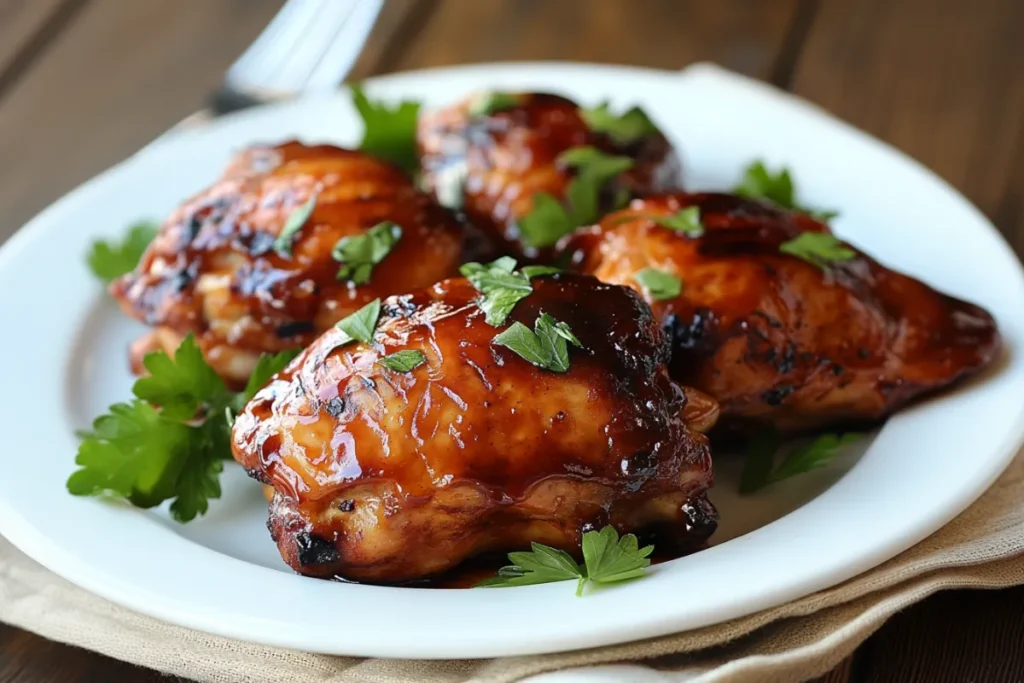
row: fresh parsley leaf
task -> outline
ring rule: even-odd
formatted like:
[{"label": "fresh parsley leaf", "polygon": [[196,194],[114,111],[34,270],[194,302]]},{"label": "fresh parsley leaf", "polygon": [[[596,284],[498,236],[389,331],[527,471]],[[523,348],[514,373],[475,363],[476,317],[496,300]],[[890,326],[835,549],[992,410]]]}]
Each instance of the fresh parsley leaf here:
[{"label": "fresh parsley leaf", "polygon": [[542,313],[535,322],[534,330],[519,322],[514,322],[510,327],[493,338],[493,343],[507,348],[532,364],[543,369],[559,373],[568,372],[569,366],[568,343],[582,348],[582,344],[565,323],[557,321],[547,313]]},{"label": "fresh parsley leaf", "polygon": [[773,483],[823,466],[833,459],[841,447],[859,440],[861,434],[851,433],[841,435],[831,434],[821,435],[810,442],[797,447],[790,452],[772,475]]},{"label": "fresh parsley leaf", "polygon": [[641,285],[651,297],[657,300],[666,300],[678,297],[682,290],[682,281],[673,274],[652,268],[645,268],[633,274],[633,279]]},{"label": "fresh parsley leaf", "polygon": [[335,245],[332,251],[332,257],[343,264],[337,274],[337,280],[348,280],[357,285],[369,282],[373,267],[381,262],[389,253],[402,236],[402,228],[392,221],[384,221],[377,224],[361,235],[343,237]]},{"label": "fresh parsley leaf", "polygon": [[200,407],[204,404],[220,404],[225,402],[228,392],[223,381],[206,362],[193,336],[188,334],[176,351],[173,360],[163,351],[146,354],[143,363],[149,374],[137,380],[132,390],[136,397],[153,405],[159,405],[164,418],[179,421],[185,421],[195,418]]},{"label": "fresh parsley leaf", "polygon": [[147,247],[157,234],[158,224],[148,221],[141,221],[131,225],[127,233],[122,241],[97,240],[93,242],[87,256],[87,263],[94,275],[106,284],[135,269]]},{"label": "fresh parsley leaf", "polygon": [[826,233],[804,232],[797,237],[781,244],[779,248],[780,252],[794,256],[825,270],[828,266],[855,258],[858,252],[846,246],[832,234]]},{"label": "fresh parsley leaf", "polygon": [[576,595],[580,597],[587,582],[612,583],[632,579],[644,575],[651,562],[649,558],[654,549],[652,545],[640,548],[635,534],[626,534],[621,537],[612,526],[606,526],[599,531],[589,531],[584,534],[582,541],[583,564],[578,564],[567,552],[537,543],[531,543],[531,552],[515,552],[508,555],[511,565],[499,569],[497,576],[480,583],[478,587],[510,587],[573,580],[577,581]]},{"label": "fresh parsley leaf", "polygon": [[294,239],[299,230],[306,224],[317,202],[317,195],[313,193],[307,201],[292,211],[281,231],[275,240],[273,245],[275,252],[284,257],[291,257]]},{"label": "fresh parsley leaf", "polygon": [[364,123],[364,133],[359,149],[370,154],[392,162],[411,172],[417,168],[418,162],[416,143],[416,130],[419,111],[421,106],[419,102],[403,101],[393,108],[380,101],[371,101],[360,86],[354,84],[351,88],[354,106]]},{"label": "fresh parsley leaf", "polygon": [[111,495],[126,499],[135,506],[149,508],[169,499],[171,516],[181,522],[186,522],[207,511],[209,499],[220,497],[219,475],[223,467],[222,461],[230,456],[230,424],[232,407],[240,407],[290,354],[281,354],[269,360],[261,359],[244,392],[239,394],[230,393],[203,359],[193,337],[188,335],[172,358],[162,351],[147,355],[145,364],[152,376],[139,379],[133,388],[135,400],[112,405],[107,414],[96,417],[91,431],[83,433],[75,462],[81,467],[68,478],[67,490],[74,495]]},{"label": "fresh parsley leaf", "polygon": [[518,227],[524,243],[528,246],[539,249],[551,246],[564,236],[572,232],[576,225],[570,213],[557,198],[546,192],[539,192],[533,196],[533,205],[530,211],[518,219]]},{"label": "fresh parsley leaf", "polygon": [[699,206],[691,206],[685,208],[670,216],[652,216],[651,220],[660,225],[691,237],[696,238],[702,236],[704,232],[704,227],[701,221],[700,210]]},{"label": "fresh parsley leaf", "polygon": [[583,535],[582,549],[586,567],[588,580],[600,583],[612,583],[639,577],[644,574],[651,562],[649,558],[654,549],[652,545],[640,548],[635,535],[629,533],[620,538],[614,527],[606,526],[598,532],[588,532]]},{"label": "fresh parsley leaf", "polygon": [[769,484],[774,466],[774,456],[782,444],[782,438],[777,430],[770,428],[754,434],[750,439],[747,445],[748,452],[741,475],[739,487],[739,492],[744,495],[754,492]]},{"label": "fresh parsley leaf", "polygon": [[425,363],[426,359],[423,353],[417,350],[402,350],[380,358],[377,362],[381,365],[396,372],[408,372]]},{"label": "fresh parsley leaf", "polygon": [[775,467],[776,454],[782,442],[781,436],[775,430],[768,430],[752,437],[750,444],[750,449],[741,478],[739,490],[741,494],[750,494],[779,481],[822,467],[834,458],[840,448],[860,439],[861,434],[851,433],[842,435],[832,434],[821,435],[813,440],[796,446],[785,456],[779,466]]},{"label": "fresh parsley leaf", "polygon": [[552,266],[536,265],[529,265],[520,269],[520,272],[527,277],[531,279],[535,277],[563,272],[562,268]]},{"label": "fresh parsley leaf", "polygon": [[797,203],[794,183],[788,169],[784,167],[776,173],[769,171],[762,161],[755,161],[745,169],[743,179],[732,191],[736,194],[750,198],[767,200],[783,208],[802,212],[822,221],[827,221],[838,216],[838,212],[817,210],[802,206]]},{"label": "fresh parsley leaf", "polygon": [[240,411],[255,395],[261,389],[269,382],[272,377],[283,370],[301,352],[300,348],[284,351],[274,355],[262,354],[253,370],[243,391],[238,395],[234,405],[235,412]]},{"label": "fresh parsley leaf", "polygon": [[531,552],[517,552],[509,553],[508,558],[514,564],[500,568],[497,576],[479,583],[479,587],[501,587],[529,585],[570,580],[586,581],[585,572],[567,552],[537,543],[531,543]]},{"label": "fresh parsley leaf", "polygon": [[521,96],[516,94],[498,91],[490,91],[481,94],[470,103],[469,112],[470,116],[487,116],[497,112],[515,107],[520,103]]},{"label": "fresh parsley leaf", "polygon": [[347,339],[343,341],[343,345],[357,340],[366,343],[371,343],[373,338],[380,311],[380,299],[376,299],[357,311],[338,322],[335,326],[346,335]]},{"label": "fresh parsley leaf", "polygon": [[[525,245],[535,248],[544,248],[555,244],[559,239],[579,226],[594,223],[600,216],[600,204],[601,192],[605,184],[633,165],[633,160],[627,157],[608,155],[593,147],[581,146],[568,149],[558,157],[559,163],[575,169],[576,174],[566,189],[567,207],[549,193],[541,192],[534,195],[532,209],[519,219],[518,226]],[[628,196],[618,196],[610,210],[618,208],[628,200]]]},{"label": "fresh parsley leaf", "polygon": [[483,296],[477,303],[479,307],[485,314],[485,321],[492,326],[499,326],[503,324],[517,303],[532,292],[531,278],[561,272],[560,269],[546,266],[528,266],[515,272],[516,261],[509,257],[502,257],[489,264],[466,263],[459,270]]},{"label": "fresh parsley leaf", "polygon": [[657,128],[645,112],[640,107],[634,107],[619,115],[612,113],[607,102],[603,102],[594,108],[586,108],[580,109],[580,114],[591,130],[595,132],[607,134],[616,143],[622,145],[629,145],[644,137],[658,132]]},{"label": "fresh parsley leaf", "polygon": [[598,201],[602,187],[609,181],[633,166],[633,161],[630,157],[608,155],[592,147],[583,146],[572,148],[559,155],[559,162],[576,169],[577,175],[566,190],[575,227],[595,222],[600,216]]}]

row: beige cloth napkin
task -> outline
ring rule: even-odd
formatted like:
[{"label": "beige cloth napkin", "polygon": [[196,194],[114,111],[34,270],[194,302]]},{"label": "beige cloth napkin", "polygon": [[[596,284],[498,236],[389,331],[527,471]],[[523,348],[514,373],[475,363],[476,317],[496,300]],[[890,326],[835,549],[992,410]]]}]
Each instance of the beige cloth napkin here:
[{"label": "beige cloth napkin", "polygon": [[933,536],[879,567],[841,585],[755,615],[685,633],[618,646],[562,654],[475,661],[411,661],[349,658],[308,654],[235,641],[166,624],[115,605],[78,588],[36,564],[0,537],[0,620],[62,642],[84,647],[115,658],[205,682],[364,683],[396,683],[401,681],[501,683],[520,680],[542,672],[613,663],[641,664],[647,671],[634,667],[607,671],[605,680],[683,681],[705,683],[761,683],[801,681],[821,675],[837,665],[893,613],[937,591],[948,588],[1000,588],[1024,583],[1024,452],[978,502]]}]

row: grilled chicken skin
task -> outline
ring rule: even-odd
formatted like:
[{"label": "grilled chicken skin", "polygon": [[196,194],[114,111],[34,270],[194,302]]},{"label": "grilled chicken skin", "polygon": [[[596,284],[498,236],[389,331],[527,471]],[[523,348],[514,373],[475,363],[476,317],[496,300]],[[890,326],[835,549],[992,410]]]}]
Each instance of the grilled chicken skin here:
[{"label": "grilled chicken skin", "polygon": [[[440,573],[481,552],[528,549],[532,540],[579,554],[582,532],[610,523],[623,532],[656,534],[659,542],[691,550],[700,547],[715,527],[716,514],[704,496],[712,477],[707,439],[702,434],[717,418],[717,405],[704,395],[675,385],[667,375],[668,340],[642,300],[631,290],[572,273],[533,278],[533,294],[519,302],[501,329],[488,325],[475,302],[479,294],[465,278],[446,280],[417,293],[386,299],[372,344],[348,343],[343,332],[331,328],[250,401],[233,426],[233,454],[253,477],[274,488],[268,526],[285,561],[299,573],[372,582],[401,582]],[[542,311],[567,324],[584,348],[570,347],[570,367],[564,374],[540,369],[492,339],[515,320],[531,327]],[[421,351],[427,362],[408,372],[395,372],[377,363],[384,355],[407,349]]]},{"label": "grilled chicken skin", "polygon": [[[723,194],[677,194],[634,201],[626,210],[606,217],[602,224],[581,230],[562,242],[577,268],[610,283],[625,284],[643,293],[673,340],[672,376],[679,382],[705,391],[720,402],[724,425],[753,427],[767,423],[788,432],[879,420],[918,396],[942,389],[990,364],[997,356],[1001,342],[993,318],[981,308],[943,294],[914,279],[890,270],[858,251],[854,258],[822,268],[778,250],[781,244],[806,232],[828,232],[827,226],[804,215],[781,211],[757,202]],[[636,273],[648,267],[674,274],[683,282],[680,296],[658,301],[635,280]],[[698,206],[705,233],[692,238],[659,225],[647,217],[667,216],[689,206]]]},{"label": "grilled chicken skin", "polygon": [[[260,354],[305,346],[333,324],[375,298],[420,288],[456,273],[461,254],[462,232],[450,213],[416,190],[402,170],[362,153],[329,146],[308,146],[292,142],[274,147],[253,147],[238,156],[213,186],[184,202],[165,222],[135,271],[112,283],[111,291],[125,312],[155,329],[134,345],[131,354],[137,372],[146,351],[162,348],[172,353],[186,334],[194,333],[209,364],[235,388],[244,384]],[[368,282],[358,285],[337,276],[342,264],[331,255],[340,238],[362,235],[382,221],[392,221],[402,229],[400,239],[373,269]],[[274,244],[291,215],[316,196],[312,212],[290,241],[290,252]]]},{"label": "grilled chicken skin", "polygon": [[512,102],[490,113],[475,113],[482,96],[473,97],[450,107],[422,114],[418,125],[418,141],[424,184],[446,205],[462,209],[471,225],[480,230],[499,251],[533,259],[549,255],[551,245],[534,245],[521,233],[519,220],[533,208],[535,193],[544,192],[563,200],[575,171],[557,160],[560,155],[573,147],[592,146],[607,154],[632,158],[633,166],[605,185],[601,198],[602,209],[609,210],[618,198],[680,189],[680,163],[668,140],[660,133],[649,133],[627,144],[618,144],[608,135],[590,130],[575,102],[553,94],[517,94]]}]

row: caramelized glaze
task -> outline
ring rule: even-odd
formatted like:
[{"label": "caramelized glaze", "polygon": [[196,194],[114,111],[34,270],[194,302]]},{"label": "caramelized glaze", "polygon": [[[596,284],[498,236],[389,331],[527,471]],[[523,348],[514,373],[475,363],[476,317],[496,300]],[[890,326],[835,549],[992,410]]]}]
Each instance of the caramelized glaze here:
[{"label": "caramelized glaze", "polygon": [[[185,334],[194,332],[209,363],[234,386],[243,385],[260,354],[305,346],[333,324],[375,298],[426,286],[457,271],[462,245],[462,231],[449,212],[418,191],[400,169],[359,152],[328,146],[309,146],[292,142],[275,147],[254,147],[239,155],[213,186],[184,202],[166,221],[136,270],[115,282],[110,289],[126,313],[157,329],[150,338],[141,340],[132,351],[136,366],[146,350],[160,347],[172,352]],[[340,264],[332,258],[332,249],[341,237],[358,235],[385,219],[399,224],[403,235],[373,272],[369,283],[359,286],[336,279]],[[276,252],[274,243],[291,214],[315,194],[317,200],[309,218],[294,237],[290,256]]]},{"label": "caramelized glaze", "polygon": [[500,251],[531,259],[550,256],[550,249],[540,251],[523,243],[517,221],[532,209],[535,194],[543,191],[562,199],[574,172],[556,161],[560,154],[573,147],[592,146],[608,154],[628,156],[636,163],[605,189],[604,206],[622,190],[634,196],[680,188],[680,163],[668,140],[661,133],[651,134],[629,145],[618,145],[606,135],[592,131],[581,116],[576,102],[552,94],[521,94],[517,105],[486,115],[471,115],[472,98],[448,108],[421,115],[418,134],[424,185],[436,193],[443,203],[460,205],[470,223],[489,237]]},{"label": "caramelized glaze", "polygon": [[[532,326],[542,311],[568,324],[585,348],[570,350],[570,370],[563,375],[540,369],[491,340],[503,329],[489,326],[474,301],[480,294],[464,279],[447,280],[419,292],[386,300],[373,344],[342,344],[343,333],[331,328],[256,396],[235,421],[233,454],[252,476],[274,487],[269,526],[287,563],[305,574],[378,582],[407,581],[443,572],[478,554],[524,549],[532,540],[578,553],[581,533],[611,523],[621,530],[657,533],[663,544],[692,549],[701,545],[714,529],[715,512],[703,497],[712,480],[708,443],[699,431],[712,425],[718,408],[706,395],[674,385],[667,373],[669,342],[645,303],[631,290],[572,273],[533,279],[533,294],[518,303],[508,320]],[[428,362],[408,373],[392,372],[375,361],[403,348],[422,351]]]},{"label": "caramelized glaze", "polygon": [[[676,194],[643,199],[564,240],[561,246],[578,268],[607,282],[643,289],[634,279],[635,272],[649,267],[669,272],[683,280],[682,295],[664,302],[645,295],[673,341],[672,377],[712,395],[720,402],[725,422],[751,421],[770,424],[787,431],[800,431],[835,424],[879,420],[918,396],[943,388],[989,365],[999,352],[1000,340],[993,318],[981,308],[940,293],[917,280],[888,269],[858,250],[856,257],[824,269],[778,251],[780,244],[806,231],[827,232],[829,227],[802,214],[781,211],[757,202],[723,194]],[[693,239],[660,226],[644,217],[669,215],[689,206],[699,206],[705,234]]]}]

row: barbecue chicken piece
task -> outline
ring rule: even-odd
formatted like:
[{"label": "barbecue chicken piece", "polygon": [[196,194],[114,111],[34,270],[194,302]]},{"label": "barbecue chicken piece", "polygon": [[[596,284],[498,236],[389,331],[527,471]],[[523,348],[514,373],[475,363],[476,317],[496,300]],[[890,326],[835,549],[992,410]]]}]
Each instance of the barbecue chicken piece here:
[{"label": "barbecue chicken piece", "polygon": [[[396,167],[359,152],[328,146],[309,146],[293,142],[274,147],[253,147],[238,156],[213,186],[184,202],[166,221],[135,271],[112,283],[111,290],[125,312],[155,329],[133,346],[131,356],[137,372],[144,352],[162,348],[172,353],[187,333],[194,333],[207,361],[233,387],[243,386],[260,354],[305,346],[340,319],[377,297],[424,287],[458,272],[463,233],[451,214],[414,188],[410,179]],[[282,233],[290,221],[299,226],[290,236]],[[368,238],[339,245],[341,238]]]},{"label": "barbecue chicken piece", "polygon": [[[419,122],[418,136],[424,184],[445,204],[463,210],[469,223],[488,237],[498,252],[534,259],[548,257],[555,240],[574,226],[595,222],[601,213],[621,206],[632,196],[680,189],[680,163],[670,143],[639,110],[633,110],[630,129],[608,134],[601,125],[588,126],[585,111],[572,101],[552,94],[491,94],[478,94],[452,107],[422,114]],[[584,172],[559,157],[569,149],[589,146],[609,155],[626,157],[633,165],[597,186],[596,215],[585,215],[562,233],[554,231],[549,217],[539,221],[543,234],[521,221],[537,204],[537,193],[545,193],[566,204],[570,182]],[[576,213],[592,213],[576,205]]]},{"label": "barbecue chicken piece", "polygon": [[[723,194],[677,194],[634,201],[628,209],[606,217],[600,225],[581,230],[561,243],[577,268],[608,283],[625,284],[642,292],[673,341],[672,377],[709,394],[721,403],[723,426],[748,427],[770,424],[788,433],[879,420],[919,396],[940,390],[988,366],[999,353],[1000,340],[993,318],[981,308],[940,293],[918,281],[884,267],[866,255],[837,241],[808,256],[815,264],[787,252],[818,238],[805,236],[799,244],[791,241],[808,233],[829,235],[828,226],[802,214],[785,212],[754,201]],[[704,235],[693,236],[658,223],[688,207],[698,207]],[[651,291],[636,279],[647,268],[669,273],[681,280],[681,293]]]},{"label": "barbecue chicken piece", "polygon": [[[372,344],[353,342],[339,329],[330,329],[262,390],[238,416],[233,429],[233,455],[253,477],[275,488],[268,525],[286,563],[302,574],[383,583],[402,582],[443,572],[480,553],[529,549],[531,540],[579,554],[582,532],[611,523],[620,531],[656,537],[661,547],[697,550],[716,527],[716,514],[704,496],[712,481],[708,442],[702,434],[717,418],[717,405],[704,395],[675,385],[667,374],[668,341],[648,307],[633,291],[574,273],[532,278],[533,293],[519,302],[501,327],[488,325],[476,302],[480,295],[466,279],[445,280],[426,290],[384,300]],[[565,324],[582,346],[568,345],[568,370],[561,372],[538,368],[510,349],[494,342],[516,320],[532,328],[542,312]],[[383,367],[380,359],[401,350],[419,351],[426,362],[404,373]]]}]

